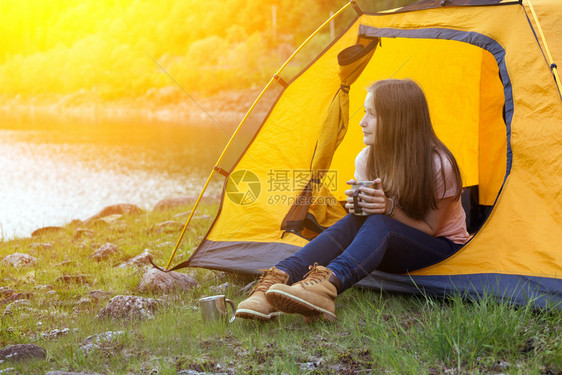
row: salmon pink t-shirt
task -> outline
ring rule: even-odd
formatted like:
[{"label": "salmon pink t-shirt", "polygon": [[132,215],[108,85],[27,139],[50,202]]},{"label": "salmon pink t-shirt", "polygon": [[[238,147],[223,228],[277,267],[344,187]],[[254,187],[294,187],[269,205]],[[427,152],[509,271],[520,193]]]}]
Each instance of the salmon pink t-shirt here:
[{"label": "salmon pink t-shirt", "polygon": [[[436,235],[436,237],[445,237],[458,244],[464,244],[470,238],[466,228],[466,215],[460,199],[454,202],[449,213],[450,216]],[[436,198],[437,200],[455,196],[457,188],[452,166],[447,157],[443,154],[435,154],[434,159],[436,174]],[[354,177],[357,181],[368,180],[367,175],[367,158],[370,145],[363,149],[357,156],[355,162],[355,172]],[[444,168],[445,174],[445,182],[442,177],[441,170]]]}]

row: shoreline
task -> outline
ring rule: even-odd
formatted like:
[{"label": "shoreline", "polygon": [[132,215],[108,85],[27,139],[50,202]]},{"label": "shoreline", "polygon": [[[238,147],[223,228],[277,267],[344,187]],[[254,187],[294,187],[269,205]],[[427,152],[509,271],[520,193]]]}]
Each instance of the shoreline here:
[{"label": "shoreline", "polygon": [[[4,237],[0,231],[0,244],[17,241],[36,238],[41,236],[45,233],[61,231],[69,227],[74,227],[78,228],[82,226],[89,227],[96,226],[97,222],[110,226],[116,220],[120,219],[121,216],[133,213],[137,214],[154,215],[160,212],[171,210],[177,210],[181,208],[190,208],[195,202],[198,196],[182,195],[175,195],[162,198],[157,202],[149,207],[142,207],[136,204],[130,203],[122,203],[105,205],[102,209],[84,219],[75,218],[64,220],[66,221],[37,227],[28,234],[24,235],[13,235],[9,237]],[[203,212],[208,205],[220,205],[221,201],[222,193],[212,193],[204,195],[198,209]],[[181,219],[186,219],[190,210],[181,214]],[[178,214],[169,220],[180,218],[180,214]],[[109,218],[108,222],[105,218]]]},{"label": "shoreline", "polygon": [[[133,119],[148,122],[158,122],[180,124],[200,125],[213,124],[215,120],[221,125],[233,130],[237,126],[260,93],[261,89],[251,89],[224,91],[211,96],[187,95],[178,88],[169,86],[161,89],[151,89],[142,97],[123,98],[115,100],[104,100],[89,92],[80,92],[63,95],[41,95],[30,97],[0,95],[0,113],[9,118],[32,120],[41,120],[47,118],[55,118],[65,120],[82,120],[95,122]],[[254,113],[260,110],[255,108]]]},{"label": "shoreline", "polygon": [[[158,95],[146,96],[112,101],[86,100],[86,94],[78,95],[53,96],[29,98],[0,96],[0,114],[3,124],[8,131],[21,129],[32,130],[46,126],[51,122],[66,122],[71,126],[92,125],[92,129],[105,122],[120,121],[143,124],[158,129],[159,125],[185,127],[191,134],[198,133],[197,128],[209,128],[217,126],[206,114],[183,93],[182,101],[167,99],[161,89]],[[214,108],[208,113],[219,122],[228,137],[239,123],[259,93],[258,90],[247,90],[222,92],[213,96],[201,98],[200,103],[204,108]],[[85,217],[74,214],[63,220],[49,218],[32,226],[26,221],[21,223],[30,229],[16,229],[22,224],[0,221],[0,240],[10,240],[29,237],[32,231],[46,225],[64,226],[74,219],[84,219]],[[138,200],[122,199],[106,201],[104,205],[126,202],[136,204],[147,210]],[[181,194],[199,194],[200,188],[195,192],[182,190]],[[162,196],[158,199],[163,199],[168,196]],[[87,216],[89,212],[81,215]]]}]

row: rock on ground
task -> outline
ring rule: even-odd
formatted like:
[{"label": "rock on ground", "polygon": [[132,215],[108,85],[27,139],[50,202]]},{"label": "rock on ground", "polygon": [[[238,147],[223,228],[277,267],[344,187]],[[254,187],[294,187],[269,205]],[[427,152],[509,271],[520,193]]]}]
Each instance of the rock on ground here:
[{"label": "rock on ground", "polygon": [[78,332],[78,329],[73,329],[72,331],[68,328],[65,328],[61,330],[57,329],[54,329],[49,332],[41,334],[41,338],[46,339],[53,339],[61,337],[70,333],[73,332]]},{"label": "rock on ground", "polygon": [[33,237],[37,237],[51,233],[55,233],[63,231],[64,229],[63,227],[55,226],[50,226],[46,227],[40,228],[31,233],[32,238]]},{"label": "rock on ground", "polygon": [[50,285],[46,285],[40,284],[35,286],[34,289],[38,291],[48,291],[53,289],[54,288]]},{"label": "rock on ground", "polygon": [[187,211],[189,212],[182,212],[174,215],[173,218],[176,219],[183,219],[188,217],[191,212],[192,211]]},{"label": "rock on ground", "polygon": [[75,372],[57,371],[49,371],[51,372],[47,372],[46,375],[100,375],[97,373],[92,373],[78,372],[80,373]]},{"label": "rock on ground", "polygon": [[97,318],[101,319],[108,318],[118,320],[125,320],[138,319],[153,318],[155,313],[160,305],[159,301],[151,298],[132,296],[119,295],[112,298],[104,308],[98,313]]},{"label": "rock on ground", "polygon": [[34,243],[30,245],[30,248],[33,250],[49,250],[53,249],[53,244],[52,244],[48,242],[44,243]]},{"label": "rock on ground", "polygon": [[124,263],[119,266],[121,268],[135,266],[140,267],[151,264],[150,261],[153,257],[151,253],[146,249],[145,248],[144,252],[128,260]]},{"label": "rock on ground", "polygon": [[119,251],[116,245],[110,243],[106,243],[96,250],[92,256],[95,260],[100,261],[104,259],[106,259],[114,255],[119,253]]},{"label": "rock on ground", "polygon": [[10,315],[14,314],[14,310],[19,311],[17,310],[28,309],[31,307],[31,303],[27,300],[20,299],[15,301],[8,304],[4,310],[3,315],[4,316]]},{"label": "rock on ground", "polygon": [[213,293],[221,294],[225,294],[227,288],[231,285],[227,282],[224,283],[216,286],[211,286],[210,289]]},{"label": "rock on ground", "polygon": [[142,277],[137,288],[141,291],[163,292],[166,293],[175,290],[190,290],[197,286],[197,281],[192,276],[182,273],[172,271],[170,272],[165,272],[161,271],[156,268],[152,268],[145,272]]},{"label": "rock on ground", "polygon": [[78,310],[82,308],[86,308],[90,306],[94,305],[95,301],[93,298],[89,297],[81,297],[79,301],[75,302],[74,305]]},{"label": "rock on ground", "polygon": [[0,300],[0,305],[20,300],[25,300],[30,299],[34,297],[34,294],[30,292],[15,292],[11,294],[8,297],[1,301]]},{"label": "rock on ground", "polygon": [[54,280],[56,281],[55,282],[67,283],[71,283],[84,284],[88,283],[91,277],[91,275],[63,275]]},{"label": "rock on ground", "polygon": [[158,224],[152,229],[157,233],[170,233],[177,232],[182,230],[184,226],[184,224],[170,220]]},{"label": "rock on ground", "polygon": [[98,219],[108,216],[118,214],[122,215],[127,214],[140,214],[144,211],[137,206],[132,204],[119,204],[115,205],[111,205],[106,207],[96,214],[88,219],[84,223],[87,225]]},{"label": "rock on ground", "polygon": [[170,241],[165,241],[167,242],[163,242],[157,245],[158,248],[164,248],[173,247],[175,245],[174,243]]},{"label": "rock on ground", "polygon": [[109,331],[103,333],[90,336],[85,339],[80,345],[81,349],[87,353],[94,348],[100,348],[99,344],[107,341],[111,341],[125,332],[123,331]]},{"label": "rock on ground", "polygon": [[256,284],[257,280],[253,280],[255,281],[252,281],[243,287],[239,289],[236,293],[236,295],[242,295],[247,296],[251,293],[250,292],[254,286]]},{"label": "rock on ground", "polygon": [[11,265],[17,268],[22,267],[30,267],[35,265],[37,261],[35,257],[22,253],[14,253],[3,258],[2,263],[7,265]]},{"label": "rock on ground", "polygon": [[58,371],[49,371],[51,372],[47,372],[46,375],[100,375],[97,373],[86,373],[82,372],[78,373],[74,372]]},{"label": "rock on ground", "polygon": [[92,238],[94,235],[94,231],[89,229],[83,228],[77,228],[76,231],[74,238],[75,240],[79,239],[83,237],[87,237]]},{"label": "rock on ground", "polygon": [[32,359],[46,359],[46,350],[39,346],[31,344],[19,344],[6,347],[0,350],[0,361],[8,361],[19,362]]},{"label": "rock on ground", "polygon": [[112,214],[114,215],[109,215],[95,220],[91,222],[91,226],[109,227],[113,226],[121,222],[122,217],[124,216],[121,214]]},{"label": "rock on ground", "polygon": [[186,206],[195,203],[198,197],[177,197],[175,198],[166,198],[158,202],[154,207],[153,211],[160,211],[169,209],[174,208]]},{"label": "rock on ground", "polygon": [[55,267],[60,267],[71,264],[76,263],[72,260],[65,260],[55,265]]},{"label": "rock on ground", "polygon": [[111,297],[111,293],[109,292],[104,291],[100,290],[91,290],[89,294],[90,294],[90,297],[97,301],[105,299],[109,299]]},{"label": "rock on ground", "polygon": [[0,298],[7,297],[8,297],[15,293],[15,290],[3,286],[1,287],[0,288]]}]

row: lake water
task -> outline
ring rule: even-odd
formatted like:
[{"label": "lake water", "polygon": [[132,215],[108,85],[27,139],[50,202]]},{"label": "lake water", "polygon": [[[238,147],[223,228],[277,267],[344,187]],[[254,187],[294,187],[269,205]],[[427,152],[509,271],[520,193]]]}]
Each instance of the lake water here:
[{"label": "lake water", "polygon": [[[135,121],[123,122],[104,122],[25,118],[1,115],[0,120],[0,240],[30,235],[33,230],[45,226],[62,225],[74,219],[86,219],[108,205],[120,203],[133,203],[144,209],[150,209],[161,199],[174,196],[198,195],[228,139],[228,132],[211,123],[191,125]],[[219,175],[214,178],[205,195],[220,193],[224,179]]]}]

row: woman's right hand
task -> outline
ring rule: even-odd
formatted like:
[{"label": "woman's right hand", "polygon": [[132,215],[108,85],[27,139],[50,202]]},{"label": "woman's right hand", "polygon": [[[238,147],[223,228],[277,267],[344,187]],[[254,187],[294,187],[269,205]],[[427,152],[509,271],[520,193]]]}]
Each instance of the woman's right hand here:
[{"label": "woman's right hand", "polygon": [[[371,214],[386,213],[386,203],[387,199],[382,188],[381,182],[378,178],[373,181],[374,189],[365,186],[359,187],[360,192],[359,195],[360,199],[359,204],[365,213]],[[354,207],[355,207],[353,198],[355,190],[353,189],[349,189],[344,192],[347,195],[345,207],[348,212],[352,214],[355,214]],[[354,179],[353,179],[346,182],[347,184],[352,185],[358,182]],[[382,206],[382,212],[381,209],[381,204]]]}]

